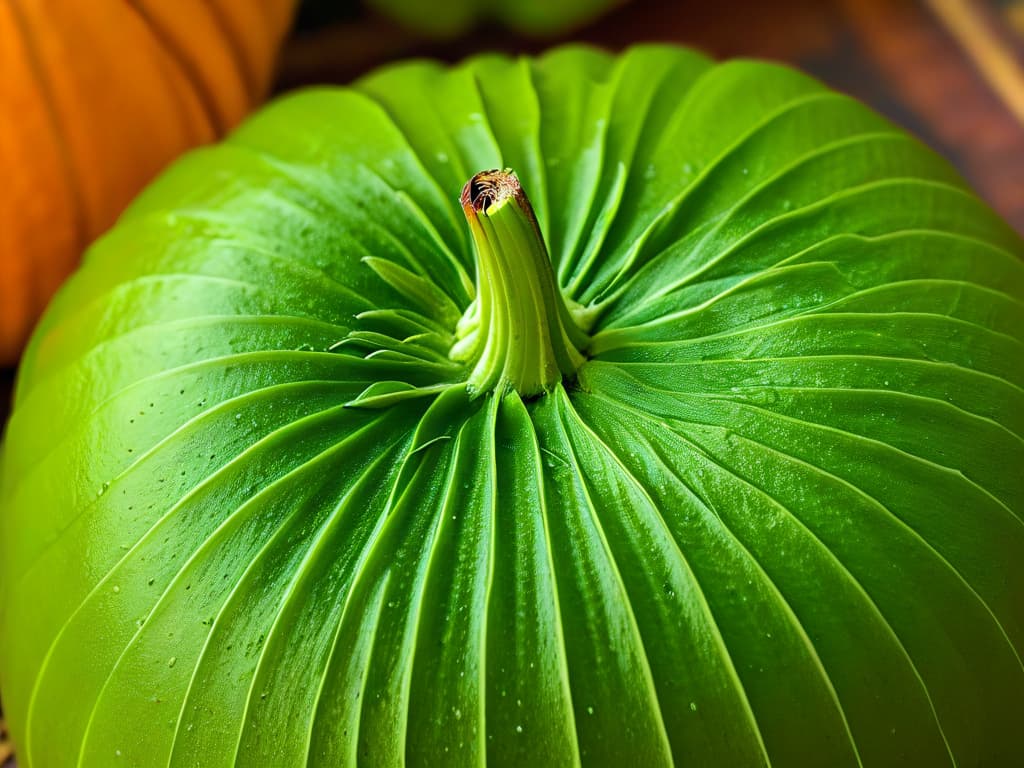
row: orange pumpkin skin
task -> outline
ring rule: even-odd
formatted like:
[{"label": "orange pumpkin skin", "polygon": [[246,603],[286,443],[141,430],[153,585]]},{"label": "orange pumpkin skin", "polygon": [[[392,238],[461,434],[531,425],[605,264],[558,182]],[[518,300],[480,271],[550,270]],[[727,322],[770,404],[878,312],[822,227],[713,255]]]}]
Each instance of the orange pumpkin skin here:
[{"label": "orange pumpkin skin", "polygon": [[0,366],[14,363],[34,323],[55,289],[76,265],[83,248],[112,224],[125,205],[161,168],[186,149],[217,139],[262,100],[270,84],[276,51],[289,26],[296,0],[5,0],[0,3],[0,327]]}]

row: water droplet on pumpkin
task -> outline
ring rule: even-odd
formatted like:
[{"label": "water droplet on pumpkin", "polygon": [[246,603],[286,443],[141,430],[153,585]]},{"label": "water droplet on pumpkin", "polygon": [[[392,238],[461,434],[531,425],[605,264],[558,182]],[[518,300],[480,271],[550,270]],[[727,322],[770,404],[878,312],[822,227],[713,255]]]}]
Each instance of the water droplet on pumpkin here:
[{"label": "water droplet on pumpkin", "polygon": [[696,703],[694,702],[690,702],[689,707],[692,712],[696,712],[698,708]]},{"label": "water droplet on pumpkin", "polygon": [[119,594],[120,592],[120,587],[116,585],[114,586],[113,587],[113,591],[115,594]]},{"label": "water droplet on pumpkin", "polygon": [[167,665],[169,668],[173,668],[175,666],[176,662],[176,657],[170,657],[169,661],[168,659]]},{"label": "water droplet on pumpkin", "polygon": [[521,734],[523,732],[523,728],[522,725],[516,725],[516,729],[515,729],[517,734]]}]

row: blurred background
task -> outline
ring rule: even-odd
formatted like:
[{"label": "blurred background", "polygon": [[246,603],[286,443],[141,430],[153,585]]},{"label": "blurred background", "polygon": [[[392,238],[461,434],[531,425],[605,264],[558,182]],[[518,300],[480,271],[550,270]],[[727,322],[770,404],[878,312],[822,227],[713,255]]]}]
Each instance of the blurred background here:
[{"label": "blurred background", "polygon": [[[86,243],[108,226],[135,192],[179,151],[222,135],[265,97],[304,85],[347,82],[380,64],[406,57],[427,57],[452,62],[484,49],[531,54],[570,39],[617,50],[638,41],[674,42],[695,46],[718,58],[742,56],[766,58],[796,65],[833,87],[857,97],[912,132],[953,162],[977,191],[1019,231],[1024,234],[1024,0],[719,0],[516,0],[512,2],[460,0],[213,0],[209,7],[220,9],[216,26],[235,47],[221,69],[188,55],[203,39],[198,0],[134,0],[132,10],[145,15],[139,28],[167,58],[172,83],[179,74],[185,102],[193,85],[197,117],[190,131],[166,137],[162,153],[152,151],[153,133],[141,123],[119,120],[112,150],[125,157],[135,143],[149,146],[142,162],[120,164],[137,170],[68,196],[72,220],[63,239],[49,226],[41,245],[40,229],[24,211],[53,189],[33,187],[44,174],[45,154],[20,145],[32,126],[5,138],[0,128],[0,171],[8,181],[0,196],[0,227],[13,218],[14,236],[0,232],[0,327],[6,318],[11,330],[0,329],[0,423],[6,420],[18,350],[49,295],[75,263]],[[118,0],[6,0],[0,10],[0,124],[30,124],[32,93],[47,82],[41,73],[68,44],[46,47],[47,37],[84,39],[84,23],[74,15],[86,13],[95,34],[121,39],[116,17],[127,5]],[[111,74],[93,74],[93,83],[102,86],[103,107],[80,110],[79,120],[103,119],[133,106],[133,90],[147,85],[121,61]],[[62,92],[52,87],[41,114],[62,131]],[[102,145],[89,145],[87,129],[79,129],[66,144],[86,146],[87,162],[103,167]],[[11,768],[16,760],[3,728],[0,711],[0,768]],[[476,18],[473,7],[517,6],[507,17]],[[90,72],[89,48],[74,49],[75,68]],[[24,299],[26,275],[33,275],[34,302]],[[35,50],[15,45],[32,37],[38,42]],[[39,218],[49,222],[55,213],[39,208]],[[232,76],[241,83],[232,95]],[[50,282],[37,279],[41,268]]]}]

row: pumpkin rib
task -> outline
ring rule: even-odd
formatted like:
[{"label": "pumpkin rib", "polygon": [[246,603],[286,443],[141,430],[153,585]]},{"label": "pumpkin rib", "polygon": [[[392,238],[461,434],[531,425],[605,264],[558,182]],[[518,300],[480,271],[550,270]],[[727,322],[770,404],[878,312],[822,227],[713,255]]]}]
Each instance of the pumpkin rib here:
[{"label": "pumpkin rib", "polygon": [[216,126],[212,123],[201,98],[197,96],[191,82],[183,76],[172,56],[161,56],[159,66],[160,74],[166,83],[166,91],[178,107],[178,119],[190,145],[201,145],[215,140],[217,136]]},{"label": "pumpkin rib", "polygon": [[[700,596],[702,609],[713,629],[714,644],[733,684],[742,707],[743,715],[751,734],[756,741],[765,766],[771,768],[772,764],[762,727],[751,704],[748,687],[739,671],[735,649],[731,650],[725,636],[722,618],[712,607],[708,591],[698,576],[690,558],[684,554],[684,542],[670,524],[662,509],[655,507],[657,518],[669,536],[680,559],[689,574],[696,591]],[[636,432],[636,440],[647,448],[649,460],[688,492],[695,502],[704,505],[689,481],[668,464],[648,437],[634,430],[633,425],[628,425],[629,434]],[[587,396],[613,404],[614,410],[609,413],[609,418],[618,423],[623,423],[623,417],[618,411],[622,409],[633,417],[646,421],[652,421],[651,414],[597,392],[588,392]],[[614,461],[619,465],[647,497],[651,498],[651,488],[637,477],[635,471],[626,467],[619,458]],[[580,418],[592,434],[597,434],[593,426]],[[601,444],[607,445],[607,440],[597,435]],[[678,439],[674,432],[669,433],[674,439]]]},{"label": "pumpkin rib", "polygon": [[[395,414],[383,414],[355,428],[327,447],[293,466],[253,496],[247,497],[202,538],[192,555],[182,562],[152,605],[142,624],[133,634],[104,679],[83,740],[83,755],[87,752],[93,726],[102,730],[104,693],[119,695],[117,684],[139,649],[162,619],[181,584],[189,579],[195,568],[203,566],[201,554],[208,553],[233,535],[250,520],[266,513],[266,504],[273,505],[272,496],[321,468],[335,468],[339,457],[351,451],[353,446],[373,434],[385,431],[395,420]],[[217,600],[216,615],[189,651],[195,653],[189,660],[194,674],[198,674],[208,653],[217,650],[215,635],[222,625],[222,620],[251,586],[266,558],[274,554],[295,521],[311,511],[301,503],[294,506],[289,502],[261,541],[254,545],[254,557],[224,585],[224,592]],[[249,690],[253,697],[262,659],[295,581],[302,577],[299,569],[285,580],[290,584],[281,595],[274,594],[271,599],[280,603],[273,612],[273,622],[249,675]],[[308,541],[296,547],[307,552],[317,547],[316,543],[328,530],[338,511],[336,506],[325,513]],[[336,417],[343,406],[335,406],[304,419],[305,427]],[[388,456],[403,438],[381,435],[384,442],[373,464]],[[181,692],[182,711],[188,706],[190,682]],[[307,485],[315,486],[322,481],[325,486],[337,481],[310,480]],[[158,525],[172,519],[169,513]],[[350,486],[343,492],[343,497],[352,491]],[[356,478],[352,485],[358,487],[360,478]],[[146,538],[158,529],[155,525]]]},{"label": "pumpkin rib", "polygon": [[194,146],[212,141],[234,126],[264,95],[273,70],[274,53],[287,28],[296,0],[263,0],[255,3],[226,0],[143,0],[104,4],[100,14],[88,0],[71,0],[55,5],[44,0],[22,0],[1,4],[0,33],[6,41],[0,60],[0,114],[10,116],[0,144],[0,164],[11,173],[0,200],[0,252],[10,256],[0,275],[0,365],[12,365],[23,350],[31,329],[65,277],[73,270],[86,246],[114,222],[131,198],[175,157]]},{"label": "pumpkin rib", "polygon": [[[857,577],[851,572],[846,564],[821,538],[819,534],[806,523],[804,519],[769,492],[751,480],[738,474],[734,469],[705,453],[711,462],[743,484],[748,486],[778,508],[799,530],[803,531],[828,560],[837,565],[836,572],[851,584],[864,600],[868,610],[876,615],[881,625],[894,641],[918,681],[938,731],[955,767],[956,761],[935,706],[933,697],[915,661],[896,631],[879,607],[875,599]],[[744,440],[780,455],[786,460],[804,464],[810,468],[849,486],[857,492],[883,508],[887,515],[891,513],[859,488],[848,483],[844,480],[788,454],[774,449],[753,439],[740,436]],[[674,436],[703,452],[702,448],[680,433],[673,430]]]},{"label": "pumpkin rib", "polygon": [[262,97],[262,89],[258,83],[258,77],[252,66],[252,62],[246,57],[240,40],[236,33],[236,28],[230,24],[220,2],[207,2],[206,6],[212,21],[226,42],[227,51],[236,68],[241,82],[244,88],[245,98],[249,105],[256,104]]},{"label": "pumpkin rib", "polygon": [[[382,650],[381,643],[375,642],[368,652],[364,683],[375,675],[385,675],[396,701],[387,714],[395,718],[395,725],[405,731],[408,723],[409,695],[419,621],[425,592],[427,561],[445,525],[448,498],[453,490],[458,454],[457,437],[441,448],[435,443],[423,452],[409,445],[386,491],[387,499],[383,523],[375,527],[372,541],[368,541],[362,568],[354,577],[348,591],[352,597],[360,593],[356,590],[373,589],[373,581],[387,579],[391,575],[388,568],[382,568],[379,577],[377,561],[390,555],[397,558],[402,545],[391,541],[392,532],[402,524],[406,515],[415,516],[417,511],[425,514],[423,550],[409,556],[416,564],[411,566],[409,591],[403,596],[409,600],[404,626],[391,628],[401,634],[399,645],[393,646],[394,658],[375,661]],[[353,745],[362,744],[367,737],[364,725],[376,719],[368,717],[371,698],[363,695],[352,707],[360,730],[351,736]],[[431,409],[443,399],[443,394],[424,413],[413,431],[415,444]],[[419,488],[431,475],[439,482],[430,490]],[[395,668],[393,676],[381,670],[382,663]],[[413,499],[412,494],[418,487],[422,497]],[[391,746],[404,750],[404,743]],[[238,746],[243,741],[239,733]]]},{"label": "pumpkin rib", "polygon": [[[622,574],[624,569],[617,561],[609,542],[611,538],[604,530],[606,523],[593,500],[596,490],[592,489],[593,478],[588,478],[584,472],[580,443],[585,439],[590,442],[595,453],[603,454],[608,463],[618,471],[625,484],[632,486],[647,506],[644,516],[651,527],[662,532],[664,542],[672,547],[678,561],[692,581],[692,585],[701,596],[707,617],[715,628],[717,646],[723,654],[722,662],[730,671],[729,678],[736,683],[739,696],[745,704],[744,715],[749,713],[750,702],[732,664],[732,659],[722,637],[715,617],[685,555],[664,514],[657,506],[647,486],[598,434],[594,427],[579,409],[573,397],[563,388],[558,390],[560,411],[559,426],[564,436],[568,459],[579,474],[580,484],[604,547],[605,554],[621,585],[624,602],[632,618],[638,646],[641,650],[649,677],[646,682],[653,704],[662,724],[671,759],[675,753],[675,745],[668,727],[664,697],[666,692],[653,675],[654,664],[651,659],[651,638],[645,637],[640,625],[639,611],[632,606],[638,597],[631,593]],[[766,764],[771,763],[763,738],[755,718],[750,712],[753,728]],[[577,437],[570,434],[569,425],[580,433]]]},{"label": "pumpkin rib", "polygon": [[207,3],[222,20],[239,52],[239,59],[245,63],[244,70],[251,73],[255,97],[260,100],[266,97],[274,74],[275,57],[266,55],[266,51],[275,52],[290,27],[297,0],[207,0]]},{"label": "pumpkin rib", "polygon": [[144,0],[129,0],[127,7],[138,16],[159,47],[176,66],[197,97],[203,112],[212,127],[215,135],[220,136],[227,131],[229,120],[217,106],[217,100],[199,68],[188,57],[167,30],[144,5]]},{"label": "pumpkin rib", "polygon": [[570,434],[569,422],[580,423],[582,419],[573,405],[564,386],[560,386],[553,394],[555,414],[553,420],[566,455],[562,457],[573,471],[573,483],[584,502],[583,506],[591,524],[596,545],[602,556],[622,601],[623,613],[636,654],[641,680],[636,682],[646,690],[650,716],[657,731],[657,737],[670,761],[672,757],[672,747],[666,723],[664,708],[653,675],[649,648],[641,630],[637,607],[633,605],[638,596],[630,594],[622,573],[622,566],[617,560],[605,529],[605,524],[594,500],[594,494],[580,460],[578,447]]},{"label": "pumpkin rib", "polygon": [[[613,273],[602,274],[599,270],[590,275],[590,303],[608,307],[617,302],[643,264],[638,261],[649,240],[657,237],[656,233],[668,226],[681,209],[691,201],[708,179],[734,157],[739,148],[753,141],[761,140],[765,134],[777,129],[778,124],[791,118],[795,113],[823,102],[843,102],[845,98],[834,93],[814,91],[794,95],[765,113],[758,121],[747,127],[717,154],[707,160],[694,178],[673,197],[637,231],[632,243],[623,248]],[[658,248],[657,252],[648,255],[644,263],[648,263],[661,254],[664,249]],[[681,108],[685,107],[688,102],[682,101]],[[718,213],[729,213],[730,208]]]},{"label": "pumpkin rib", "polygon": [[[813,464],[807,463],[812,470],[840,483],[881,511],[884,515],[892,520],[915,539],[922,543],[926,551],[934,555],[937,561],[949,571],[960,584],[980,603],[983,608],[988,608],[982,599],[958,571],[919,533],[891,510],[863,489],[849,481]],[[776,450],[752,437],[738,436],[743,440],[760,445],[766,450],[774,451],[789,461],[798,462],[799,458],[781,450]],[[672,429],[670,433],[674,439],[684,439],[679,429]],[[928,699],[934,702],[934,698],[928,685],[924,684]],[[910,659],[915,667],[920,667],[911,654]],[[943,727],[942,732],[943,739],[949,744]],[[640,413],[633,408],[628,408],[634,414]],[[649,415],[641,415],[641,418],[650,419]],[[941,726],[936,709],[937,723]]]},{"label": "pumpkin rib", "polygon": [[[676,89],[682,61],[674,56],[649,81],[649,86],[643,101],[631,107],[644,117],[640,128],[624,151],[619,151],[622,175],[622,189],[616,192],[617,181],[613,178],[605,187],[605,206],[611,205],[606,214],[604,210],[594,212],[596,217],[593,224],[596,228],[572,270],[572,282],[567,288],[568,294],[579,300],[582,289],[591,283],[595,270],[599,268],[599,255],[606,251],[608,238],[622,227],[622,206],[631,196],[626,190],[634,190],[639,182],[638,176],[646,173],[646,168],[641,171],[640,166],[645,158],[645,148],[657,147],[659,138],[672,123],[680,106],[662,111],[661,104],[669,101],[673,97],[665,97]],[[621,81],[624,76],[623,68],[616,78],[617,84],[613,102],[621,98],[623,89]],[[685,89],[686,94],[699,79],[699,75]],[[685,59],[690,64],[701,59]],[[614,195],[621,195],[621,200],[615,200]]]},{"label": "pumpkin rib", "polygon": [[[871,181],[831,192],[823,197],[772,216],[738,237],[720,244],[722,248],[685,275],[671,274],[671,281],[666,276],[656,285],[651,285],[651,272],[655,273],[671,254],[672,250],[664,250],[658,253],[619,287],[615,296],[609,297],[609,304],[602,322],[610,327],[630,327],[617,325],[635,314],[636,294],[641,290],[644,302],[666,298],[673,292],[697,284],[693,280],[735,259],[735,254],[769,238],[772,231],[814,215],[827,215],[833,206],[856,203],[859,198],[885,193],[894,194],[918,187],[919,193],[953,198],[960,197],[969,204],[971,195],[958,187],[944,182],[928,180],[908,175],[901,175]],[[1005,237],[997,241],[992,234],[966,228],[966,221],[955,228],[950,224],[939,230],[929,219],[916,222],[902,229],[891,229],[893,223],[884,218],[881,224],[857,231],[838,231],[810,242],[797,242],[795,252],[781,255],[774,267],[839,237],[857,237],[870,241],[882,239],[902,233],[928,231],[961,239],[976,240],[994,250],[1005,250],[1008,241]],[[705,233],[688,253],[697,253],[696,248],[714,248],[717,244],[706,245],[712,233]],[[742,215],[742,211],[734,208],[727,215],[731,217]],[[926,215],[930,209],[924,205],[921,210]],[[619,310],[620,305],[628,308]]]},{"label": "pumpkin rib", "polygon": [[[338,641],[347,623],[359,609],[356,604],[357,586],[361,588],[368,571],[366,566],[377,551],[383,534],[393,517],[392,512],[404,493],[403,475],[409,459],[413,439],[410,433],[390,481],[386,485],[387,495],[372,531],[362,543],[353,561],[350,581],[337,620],[331,647],[328,651],[307,734],[307,758],[311,755],[315,738],[321,730],[316,727],[331,703],[325,699],[327,681],[333,674],[339,678],[344,671],[338,669],[345,655],[343,647]],[[391,572],[385,572],[376,587],[368,586],[373,592],[369,599],[369,610],[362,615],[364,629],[366,618],[372,622],[372,626],[359,634],[358,647],[354,654],[361,662],[359,691],[355,698],[359,702],[365,701],[366,686],[371,666],[370,660],[376,647],[381,607],[391,579]],[[352,707],[347,714],[352,735],[350,751],[353,765],[356,759],[362,716],[362,707]],[[354,621],[360,621],[360,616],[355,616]]]},{"label": "pumpkin rib", "polygon": [[[73,247],[76,251],[86,244],[88,228],[85,199],[81,191],[81,180],[79,171],[72,159],[71,149],[61,130],[57,104],[44,68],[41,54],[26,13],[21,6],[21,0],[11,0],[8,4],[13,22],[24,42],[27,64],[36,82],[44,112],[51,127],[57,156],[64,173],[71,181],[66,185],[69,193]],[[29,295],[33,305],[40,306],[47,300],[49,291],[43,288],[40,279],[43,270],[29,269],[27,273],[30,281]],[[62,272],[70,268],[72,260],[68,259],[59,265]]]},{"label": "pumpkin rib", "polygon": [[[281,674],[288,674],[280,665],[281,653],[310,654],[308,681],[318,683],[305,689],[300,697],[283,696],[276,699],[276,706],[287,710],[285,717],[305,716],[308,723],[312,724],[322,688],[319,683],[327,679],[331,657],[349,600],[328,587],[320,580],[326,572],[339,579],[348,578],[357,571],[354,553],[370,545],[387,518],[384,504],[374,497],[374,490],[387,484],[397,471],[396,464],[412,436],[401,429],[387,436],[385,443],[365,465],[365,471],[341,488],[319,530],[312,535],[289,586],[282,592],[277,613],[266,633],[258,661],[253,668],[250,690],[282,690]],[[302,602],[308,598],[305,587],[331,603],[330,614],[324,621],[316,640],[329,640],[321,646],[317,641],[311,648],[309,636],[304,633],[298,639],[291,633],[303,623],[292,612],[305,612]],[[304,733],[294,732],[280,742],[276,727],[260,728],[259,722],[275,722],[280,715],[260,711],[257,703],[254,718],[248,721],[276,741],[288,755],[308,754],[311,728]],[[203,690],[200,684],[183,700],[182,713],[199,697],[198,706],[203,707],[201,697],[190,695]],[[204,752],[201,744],[191,748],[191,759]],[[355,533],[355,542],[342,532],[346,526],[353,526],[348,533]],[[181,750],[188,761],[190,751],[187,746]],[[344,557],[334,558],[338,550],[346,551]],[[306,765],[304,760],[287,764]],[[365,522],[356,522],[362,516]]]},{"label": "pumpkin rib", "polygon": [[[227,399],[198,414],[163,437],[155,444],[140,452],[131,464],[120,469],[109,481],[112,486],[125,481],[135,467],[143,466],[164,450],[177,450],[190,435],[208,421],[221,415],[235,413],[256,401],[269,400],[282,394],[290,394],[308,390],[339,388],[338,397],[342,400],[347,396],[344,387],[354,382],[341,382],[324,378],[292,380],[259,387]],[[39,563],[56,547],[60,545],[71,529],[80,523],[82,518],[95,512],[95,504],[90,504],[67,519],[53,536],[39,548]],[[198,478],[194,488],[179,501],[186,503],[208,483],[215,482],[227,472],[236,460],[247,455],[247,451],[242,451],[211,470],[209,474]],[[12,588],[21,588],[25,581],[38,567],[34,562],[12,578]],[[275,428],[262,437],[261,441],[274,437],[297,421]],[[325,412],[318,411],[307,415],[311,417]]]},{"label": "pumpkin rib", "polygon": [[[258,441],[230,459],[195,485],[186,495],[156,517],[150,526],[146,528],[130,551],[124,553],[111,570],[95,583],[56,632],[41,662],[29,701],[25,726],[26,739],[25,744],[26,753],[30,753],[32,746],[33,721],[41,688],[54,657],[62,643],[73,630],[76,622],[104,587],[141,551],[147,542],[152,542],[158,535],[160,530],[198,498],[219,477],[223,477],[237,470],[246,457],[269,451],[280,443],[286,435],[322,423],[344,411],[344,405],[334,405],[273,428]],[[282,468],[281,473],[257,493],[245,495],[202,542],[203,546],[226,526],[239,511],[295,474],[304,470],[316,456],[288,468]],[[195,559],[195,552],[182,562],[168,579],[168,584],[154,602],[143,626],[147,625],[150,617],[161,605],[174,583]],[[108,671],[108,676],[100,685],[105,687],[116,667],[116,663]],[[318,454],[329,453],[334,447]],[[137,636],[142,627],[131,635]]]},{"label": "pumpkin rib", "polygon": [[[152,45],[138,44],[142,22],[131,13],[113,13],[102,19],[71,3],[67,14],[52,16],[44,8],[29,7],[31,27],[48,35],[37,38],[41,61],[48,71],[54,108],[76,172],[74,179],[63,180],[81,196],[85,228],[82,243],[66,256],[76,261],[82,246],[108,227],[140,185],[160,170],[164,162],[191,144],[180,123],[167,120],[168,104],[163,91],[150,88],[152,78],[161,68],[163,54]],[[103,48],[78,67],[77,45],[103,39],[108,32],[126,41],[124,51]],[[53,274],[55,283],[70,270],[61,268]],[[82,114],[105,117],[105,121],[78,118]]]},{"label": "pumpkin rib", "polygon": [[[769,574],[762,559],[755,554],[737,531],[734,523],[724,518],[714,504],[702,490],[680,478],[689,489],[694,498],[707,514],[717,519],[725,535],[732,543],[734,550],[752,564],[753,571],[758,574],[766,588],[774,595],[778,607],[799,645],[805,650],[810,666],[816,673],[829,701],[834,707],[840,729],[847,738],[852,757],[859,766],[863,766],[860,750],[851,728],[850,723],[834,682],[818,648],[805,625],[805,621],[800,619],[791,601],[791,596],[787,596],[777,577]],[[673,430],[672,435],[685,446],[718,468],[725,474],[743,483],[747,482],[738,476],[686,436]],[[615,407],[621,407],[621,403],[617,403]]]},{"label": "pumpkin rib", "polygon": [[[438,571],[446,564],[438,554],[447,540],[457,534],[450,532],[457,520],[459,508],[457,498],[466,470],[485,455],[473,439],[476,430],[493,434],[491,418],[496,415],[497,398],[493,398],[485,409],[481,408],[465,419],[452,441],[451,455],[444,496],[435,506],[437,521],[430,534],[430,542],[418,560],[417,594],[415,605],[410,606],[408,652],[403,660],[400,725],[407,758],[415,754],[410,733],[410,722],[416,722],[413,712],[414,705],[422,694],[420,688],[423,683],[419,671],[423,664],[424,650],[429,662],[431,638],[426,628],[432,598],[437,596],[436,582],[440,577]],[[483,668],[485,663],[482,649],[478,647],[470,649],[478,654],[479,663]],[[478,740],[485,737],[485,721],[481,717]],[[480,689],[477,705],[482,708],[486,693]],[[478,420],[486,423],[483,428],[476,424]],[[486,615],[482,614],[482,623],[486,625]],[[493,526],[493,519],[488,523]]]},{"label": "pumpkin rib", "polygon": [[[26,260],[5,258],[0,263],[0,286],[25,284],[31,287],[29,291],[12,291],[0,299],[0,355],[7,357],[27,333],[25,317],[31,313],[31,303],[35,297],[36,281]],[[18,102],[12,86],[16,78],[31,72],[27,58],[19,48],[11,46],[0,46],[0,69],[6,76],[0,79],[0,104],[15,106]],[[11,126],[15,130],[30,131],[34,129],[42,144],[50,120],[38,102],[21,108],[18,122]],[[20,147],[14,134],[9,130],[0,133],[0,167],[12,167],[23,159],[19,155]],[[16,177],[12,177],[0,190],[0,211],[9,202],[12,208],[23,197],[33,196],[32,190]],[[0,36],[17,41],[16,24],[12,17],[13,4],[0,4]],[[0,253],[13,252],[22,229],[0,226]],[[36,202],[41,211],[30,209],[19,222],[20,227],[30,226],[39,215],[47,216],[46,204]],[[52,164],[52,158],[35,157],[35,163],[40,174],[46,174]],[[45,149],[51,149],[55,142],[46,142]]]},{"label": "pumpkin rib", "polygon": [[[872,505],[880,508],[893,523],[906,532],[922,545],[922,551],[941,568],[946,571],[970,593],[984,611],[988,613],[1024,669],[1024,661],[1020,658],[1007,630],[993,608],[956,564],[940,551],[932,541],[899,514],[859,485],[823,467],[765,443],[752,436],[740,435],[742,439],[760,445],[766,450],[780,454],[790,461],[806,464],[822,475],[833,478]],[[618,409],[628,412],[631,416],[648,422],[653,426],[659,426],[652,414],[640,409],[635,405],[595,392],[590,395],[604,401]],[[716,427],[721,425],[712,422],[679,420],[681,424]],[[676,439],[683,440],[691,444],[677,429],[672,429],[668,432]],[[822,429],[839,431],[824,425],[813,425]],[[886,448],[900,451],[885,443]],[[862,436],[846,433],[857,439]]]}]

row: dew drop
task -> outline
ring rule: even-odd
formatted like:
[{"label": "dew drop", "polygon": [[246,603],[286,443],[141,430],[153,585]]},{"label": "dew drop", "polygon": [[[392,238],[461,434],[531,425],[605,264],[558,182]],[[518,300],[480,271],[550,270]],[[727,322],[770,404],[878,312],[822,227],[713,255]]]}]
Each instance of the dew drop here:
[{"label": "dew drop", "polygon": [[169,668],[173,668],[175,666],[176,662],[176,657],[170,657],[169,661],[168,659],[167,665]]},{"label": "dew drop", "polygon": [[517,725],[515,730],[517,734],[521,734],[523,732],[523,728],[522,725]]},{"label": "dew drop", "polygon": [[692,712],[696,712],[698,708],[696,703],[694,702],[690,702],[689,707]]}]

